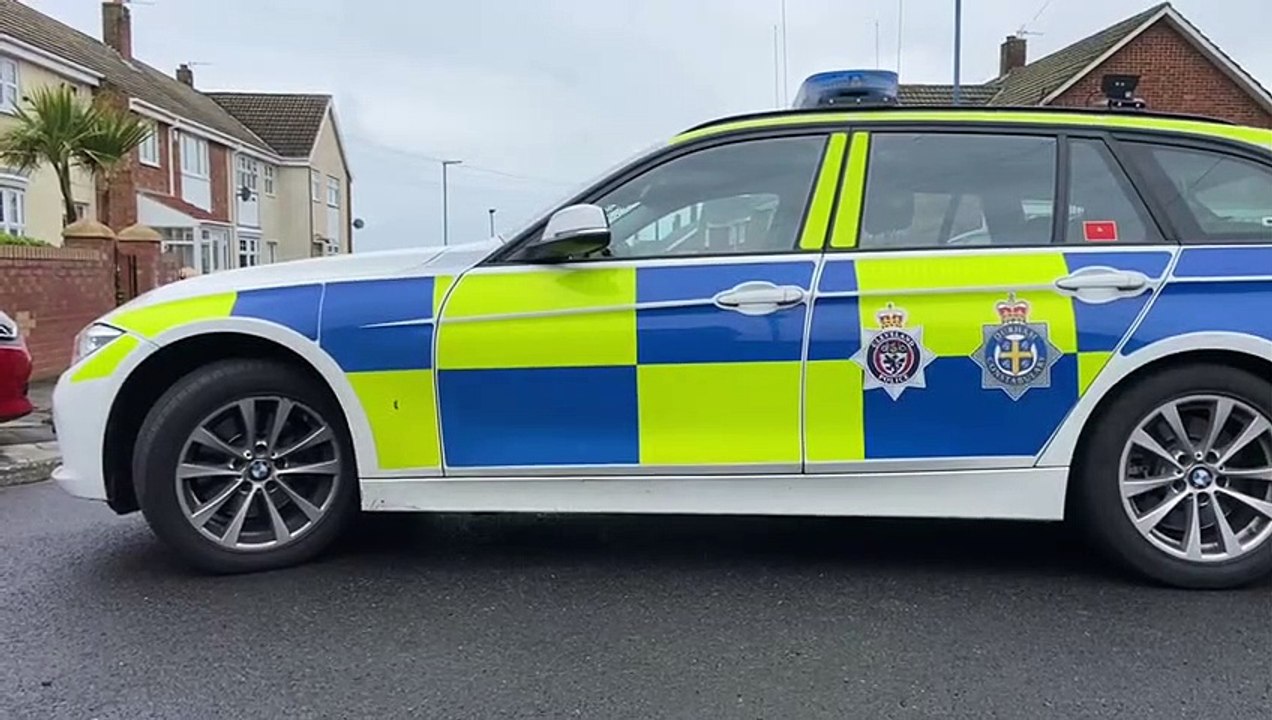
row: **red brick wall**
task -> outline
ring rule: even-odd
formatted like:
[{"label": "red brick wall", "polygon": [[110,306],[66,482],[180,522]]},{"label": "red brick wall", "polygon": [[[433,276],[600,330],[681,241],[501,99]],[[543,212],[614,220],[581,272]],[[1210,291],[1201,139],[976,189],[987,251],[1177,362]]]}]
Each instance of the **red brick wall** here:
[{"label": "red brick wall", "polygon": [[211,213],[216,219],[226,222],[230,222],[229,192],[229,178],[231,153],[227,147],[209,142],[210,179],[211,183]]},{"label": "red brick wall", "polygon": [[155,167],[141,163],[138,158],[137,150],[133,154],[135,165],[134,177],[137,188],[165,194],[170,194],[169,186],[171,177],[170,168],[171,149],[169,127],[162,125],[157,125],[156,130],[159,153],[159,167]]},{"label": "red brick wall", "polygon": [[1054,105],[1085,106],[1102,97],[1100,86],[1101,78],[1107,74],[1137,74],[1142,76],[1136,94],[1145,100],[1151,110],[1207,115],[1248,125],[1272,128],[1272,116],[1164,19],[1150,28],[1099,66],[1053,102]]},{"label": "red brick wall", "polygon": [[87,324],[115,307],[115,295],[113,262],[105,250],[36,247],[0,246],[0,307],[23,327],[34,364],[33,379],[53,378],[67,368],[71,358],[73,337]]}]

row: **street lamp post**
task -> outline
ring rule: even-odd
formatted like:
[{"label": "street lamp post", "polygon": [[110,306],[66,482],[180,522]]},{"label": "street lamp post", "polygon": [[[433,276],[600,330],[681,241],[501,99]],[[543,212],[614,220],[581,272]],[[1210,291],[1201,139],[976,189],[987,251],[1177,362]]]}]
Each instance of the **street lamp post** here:
[{"label": "street lamp post", "polygon": [[959,105],[961,101],[961,54],[962,6],[961,0],[955,0],[954,4],[955,16],[955,27],[953,67],[954,73],[952,93],[952,100],[954,105]]},{"label": "street lamp post", "polygon": [[441,160],[442,176],[442,204],[443,226],[443,246],[448,245],[449,230],[448,221],[448,170],[449,166],[462,164],[462,160]]},{"label": "street lamp post", "polygon": [[490,237],[495,237],[496,233],[495,224],[495,220],[496,208],[489,208],[488,211],[489,216],[490,232]]}]

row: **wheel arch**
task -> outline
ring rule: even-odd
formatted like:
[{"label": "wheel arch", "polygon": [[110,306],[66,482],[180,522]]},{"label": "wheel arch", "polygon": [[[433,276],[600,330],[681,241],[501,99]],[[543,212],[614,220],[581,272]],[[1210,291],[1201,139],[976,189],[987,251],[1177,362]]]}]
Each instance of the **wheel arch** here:
[{"label": "wheel arch", "polygon": [[132,482],[132,463],[135,443],[145,417],[162,394],[181,378],[211,362],[235,358],[272,358],[297,368],[332,396],[342,409],[353,440],[353,450],[359,475],[365,475],[364,463],[376,463],[367,419],[350,384],[336,363],[312,341],[287,328],[260,320],[229,318],[177,328],[155,338],[156,349],[127,373],[111,403],[103,438],[102,468],[108,505],[119,514],[139,509]]},{"label": "wheel arch", "polygon": [[1169,368],[1198,363],[1226,364],[1248,370],[1262,377],[1272,377],[1272,341],[1259,337],[1234,333],[1195,333],[1180,336],[1146,346],[1128,355],[1115,355],[1082,398],[1040,456],[1038,466],[1071,466],[1078,457],[1091,430],[1098,425],[1101,415],[1117,397],[1144,379]]}]

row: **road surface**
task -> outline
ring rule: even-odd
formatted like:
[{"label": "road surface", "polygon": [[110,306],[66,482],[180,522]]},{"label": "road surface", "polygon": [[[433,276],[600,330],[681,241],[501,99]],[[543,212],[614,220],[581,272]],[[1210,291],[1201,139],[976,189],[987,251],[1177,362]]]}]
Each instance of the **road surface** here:
[{"label": "road surface", "polygon": [[376,516],[327,560],[288,571],[228,578],[199,577],[170,560],[137,516],[121,518],[45,484],[0,489],[0,718],[376,717],[791,718],[1000,718],[1153,717],[1267,718],[1272,712],[1272,585],[1229,593],[1179,592],[1139,584],[1093,559],[1061,526],[806,519],[623,517]]}]

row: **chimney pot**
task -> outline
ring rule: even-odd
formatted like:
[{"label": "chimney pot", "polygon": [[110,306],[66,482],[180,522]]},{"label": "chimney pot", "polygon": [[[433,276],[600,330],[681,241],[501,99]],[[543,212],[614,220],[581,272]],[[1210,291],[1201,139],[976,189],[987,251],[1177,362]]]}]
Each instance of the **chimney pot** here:
[{"label": "chimney pot", "polygon": [[102,5],[103,42],[115,50],[126,60],[132,60],[132,44],[130,11],[123,0],[105,0]]},{"label": "chimney pot", "polygon": [[1008,35],[1001,46],[1000,53],[1000,76],[1005,76],[1011,71],[1027,64],[1027,42],[1023,36],[1015,35]]},{"label": "chimney pot", "polygon": [[183,63],[179,65],[176,71],[175,76],[178,81],[193,88],[194,84],[193,72],[189,64]]}]

